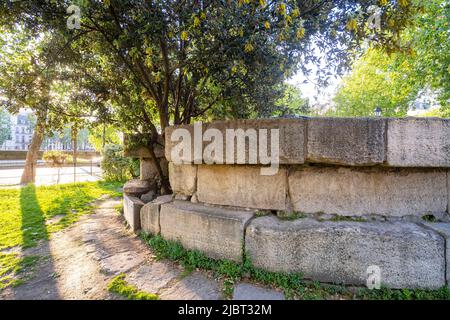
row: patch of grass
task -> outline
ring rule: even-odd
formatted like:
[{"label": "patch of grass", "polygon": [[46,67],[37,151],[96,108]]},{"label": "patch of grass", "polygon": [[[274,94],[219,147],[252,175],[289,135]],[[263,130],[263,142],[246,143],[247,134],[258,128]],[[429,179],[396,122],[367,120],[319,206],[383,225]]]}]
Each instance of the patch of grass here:
[{"label": "patch of grass", "polygon": [[367,222],[367,220],[361,217],[347,216],[342,216],[336,215],[338,216],[335,216],[329,220],[328,221],[338,222],[341,221],[361,222]]},{"label": "patch of grass", "polygon": [[277,288],[282,289],[288,299],[320,300],[327,299],[338,299],[389,300],[401,300],[418,299],[422,300],[433,299],[441,299],[450,300],[450,290],[445,286],[437,290],[408,289],[400,290],[389,289],[383,288],[379,290],[371,290],[362,288],[356,291],[352,290],[348,287],[336,285],[328,285],[303,280],[302,274],[296,273],[270,272],[253,266],[248,256],[244,256],[244,263],[238,263],[226,260],[217,260],[209,258],[199,251],[184,249],[179,242],[165,240],[159,235],[154,236],[141,233],[143,240],[152,248],[156,255],[157,259],[168,259],[182,264],[189,272],[197,268],[214,272],[216,276],[224,279],[223,286],[224,297],[229,299],[232,295],[234,283],[245,277],[253,281]]},{"label": "patch of grass", "polygon": [[[94,209],[90,203],[105,194],[109,195],[113,197],[122,195],[116,189],[121,185],[117,183],[94,182],[88,182],[84,183],[77,183],[35,187],[31,184],[22,188],[4,189],[0,189],[0,206],[2,210],[0,217],[0,250],[11,247],[20,246],[25,248],[35,246],[39,240],[48,239],[49,234],[60,230],[72,224],[78,220],[81,215],[85,214],[92,213]],[[55,223],[46,225],[46,221],[57,215],[63,215],[65,216]]]},{"label": "patch of grass", "polygon": [[[120,184],[111,182],[87,182],[83,183],[76,183],[36,187],[30,184],[21,188],[0,189],[0,206],[2,210],[0,217],[0,250],[13,247],[26,248],[36,246],[39,240],[47,240],[52,233],[64,229],[78,220],[82,215],[92,213],[95,208],[90,204],[104,194],[114,197],[122,195],[117,190]],[[17,285],[18,274],[30,263],[34,263],[34,257],[20,257],[14,253],[0,253],[0,290],[10,285]],[[63,216],[59,220],[51,221],[55,216]]]},{"label": "patch of grass", "polygon": [[123,204],[121,203],[115,206],[114,205],[114,209],[119,213],[117,214],[123,214]]},{"label": "patch of grass", "polygon": [[21,284],[25,281],[29,279],[31,273],[36,265],[42,257],[38,256],[31,256],[19,257],[18,254],[12,253],[6,254],[0,253],[0,291],[9,286],[17,286]]},{"label": "patch of grass", "polygon": [[290,213],[283,211],[279,211],[278,214],[278,218],[285,221],[291,221],[299,219],[306,218],[306,214],[305,214],[301,212],[296,212]]},{"label": "patch of grass", "polygon": [[125,280],[125,274],[120,274],[112,279],[112,280],[108,285],[108,289],[109,291],[117,294],[130,300],[159,300],[159,296],[157,294],[153,294],[138,290],[137,288],[133,286],[128,284]]},{"label": "patch of grass", "polygon": [[225,279],[223,282],[223,290],[222,288],[223,295],[225,299],[232,299],[233,294],[234,290],[234,281],[230,279]]},{"label": "patch of grass", "polygon": [[244,271],[241,264],[226,260],[216,260],[208,257],[199,251],[195,250],[186,250],[179,242],[164,240],[160,235],[152,236],[141,233],[141,236],[144,240],[153,250],[158,260],[167,259],[178,262],[186,269],[190,271],[194,270],[198,268],[206,270],[214,271],[216,275],[232,279],[236,279],[241,277]]},{"label": "patch of grass", "polygon": [[450,300],[450,291],[447,287],[443,287],[436,290],[412,289],[404,289],[398,290],[386,288],[382,288],[379,290],[372,290],[362,289],[356,294],[360,299],[373,300]]},{"label": "patch of grass", "polygon": [[267,210],[259,210],[255,212],[255,217],[261,217],[266,216],[271,214],[271,212]]},{"label": "patch of grass", "polygon": [[437,220],[435,216],[430,214],[426,214],[428,215],[423,215],[422,217],[422,221],[423,220],[427,222],[436,222]]}]

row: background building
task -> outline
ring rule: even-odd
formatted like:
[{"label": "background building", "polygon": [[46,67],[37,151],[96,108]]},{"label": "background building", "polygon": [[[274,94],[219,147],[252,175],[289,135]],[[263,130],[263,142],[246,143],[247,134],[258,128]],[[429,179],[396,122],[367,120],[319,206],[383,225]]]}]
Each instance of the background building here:
[{"label": "background building", "polygon": [[[31,142],[35,123],[35,119],[32,112],[23,111],[16,115],[10,115],[11,121],[11,132],[9,138],[0,146],[0,150],[19,150],[24,151],[28,150],[28,147]],[[55,133],[50,136],[46,136],[41,146],[41,150],[72,150],[71,131],[69,126],[61,134]],[[88,140],[89,133],[88,129],[80,129],[78,135],[78,144],[77,149],[81,151],[90,151],[95,149],[90,144]]]}]

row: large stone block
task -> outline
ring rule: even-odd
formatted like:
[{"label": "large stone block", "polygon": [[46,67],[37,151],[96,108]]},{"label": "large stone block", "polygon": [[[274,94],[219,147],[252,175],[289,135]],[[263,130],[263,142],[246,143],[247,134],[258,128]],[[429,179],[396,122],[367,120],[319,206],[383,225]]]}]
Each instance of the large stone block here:
[{"label": "large stone block", "polygon": [[359,168],[337,167],[304,167],[290,173],[289,178],[289,192],[295,210],[306,213],[318,213],[335,214],[347,216],[375,215],[394,216],[421,216],[431,214],[441,218],[445,213],[447,205],[447,181],[446,172],[441,169],[385,168]]},{"label": "large stone block", "polygon": [[150,202],[150,203],[145,204],[142,208],[140,212],[141,230],[148,234],[156,235],[160,233],[159,216],[159,212],[160,206],[154,203]]},{"label": "large stone block", "polygon": [[445,238],[446,250],[446,278],[448,287],[450,288],[450,223],[423,223],[424,226],[431,229],[435,231]]},{"label": "large stone block", "polygon": [[129,225],[133,231],[137,231],[141,228],[140,217],[140,211],[144,204],[142,200],[136,197],[124,194],[123,197],[123,207],[124,217]]},{"label": "large stone block", "polygon": [[224,205],[263,209],[285,210],[286,206],[286,192],[287,188],[286,169],[280,168],[277,174],[268,176],[261,175],[260,167],[252,166],[222,165],[199,165],[198,170],[197,195],[200,202]]},{"label": "large stone block", "polygon": [[345,165],[373,165],[382,163],[385,159],[385,121],[381,119],[367,118],[309,118],[308,123],[307,148],[307,161],[311,162],[336,164]]},{"label": "large stone block", "polygon": [[145,158],[141,158],[140,161],[140,179],[143,180],[155,180],[158,176],[158,171],[155,165],[151,159]]},{"label": "large stone block", "polygon": [[424,118],[406,118],[404,119],[388,119],[387,135],[387,162],[389,166],[408,167],[450,167],[450,119]]},{"label": "large stone block", "polygon": [[242,261],[242,251],[244,230],[248,222],[253,217],[253,212],[232,210],[202,205],[184,201],[176,200],[172,203],[161,204],[160,217],[161,236],[165,239],[180,241],[185,248],[199,250],[211,258],[220,259],[228,259],[236,261]]},{"label": "large stone block", "polygon": [[[259,154],[260,137],[264,134],[264,129],[267,130],[267,141],[265,145],[270,156],[271,148],[271,129],[277,129],[279,137],[279,163],[284,164],[300,164],[304,163],[305,153],[305,141],[306,131],[305,127],[306,119],[263,119],[261,120],[247,120],[217,121],[210,123],[202,124],[200,134],[200,157],[202,157],[205,147],[211,143],[211,140],[203,141],[201,136],[209,129],[214,129],[221,135],[223,142],[223,146],[222,150],[223,156],[223,163],[236,164],[249,164],[250,156],[256,156],[256,164],[268,164],[262,160]],[[194,132],[194,125],[184,125],[178,126],[167,127],[165,132],[166,146],[166,158],[170,161],[175,161],[172,158],[172,148],[177,145],[180,141],[172,141],[172,135],[175,129],[186,129],[191,139],[191,158],[182,156],[183,163],[194,163],[194,141],[198,139]],[[233,144],[234,156],[229,159],[234,159],[233,162],[226,162],[226,150],[227,146],[226,142],[227,132],[232,133],[236,133],[238,129],[242,129],[244,133],[250,134],[242,142],[244,145],[245,155],[243,162],[239,162],[237,151],[238,140],[235,138],[229,142]],[[249,148],[249,143],[252,129],[255,130],[257,138],[255,148]],[[211,162],[202,161],[204,163],[221,163],[210,160]]]},{"label": "large stone block", "polygon": [[321,222],[310,219],[300,219],[293,221],[282,221],[274,216],[253,219],[246,230],[245,245],[246,251],[254,265],[271,271],[294,272],[301,272],[306,279],[342,284],[367,285],[367,270],[369,266],[378,266],[381,271],[381,284],[393,288],[439,288],[445,284],[445,246],[444,239],[436,233],[411,223],[367,222]]},{"label": "large stone block", "polygon": [[157,198],[151,202],[144,205],[140,212],[141,230],[147,233],[155,235],[160,233],[160,207],[162,204],[171,202],[173,200],[172,195],[164,195],[166,196],[161,196]]},{"label": "large stone block", "polygon": [[146,193],[152,189],[152,185],[150,181],[146,180],[134,179],[131,180],[126,182],[123,188],[124,193],[128,195],[133,196],[140,197],[141,195]]},{"label": "large stone block", "polygon": [[180,194],[187,196],[191,196],[196,190],[197,180],[197,166],[188,164],[178,165],[169,162],[169,178],[173,193]]}]

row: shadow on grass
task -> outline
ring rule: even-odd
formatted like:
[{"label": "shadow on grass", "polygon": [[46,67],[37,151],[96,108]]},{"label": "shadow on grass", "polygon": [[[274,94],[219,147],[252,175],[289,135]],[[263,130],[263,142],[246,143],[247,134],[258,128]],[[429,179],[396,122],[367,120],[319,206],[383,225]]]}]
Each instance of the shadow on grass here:
[{"label": "shadow on grass", "polygon": [[[49,233],[47,229],[45,215],[39,204],[36,192],[36,188],[32,183],[20,189],[20,205],[22,241],[22,248],[29,248],[37,245],[39,240],[43,240],[36,249],[36,253],[42,258],[45,258],[45,264],[38,273],[44,273],[44,277],[38,276],[34,277],[31,281],[24,283],[20,286],[14,288],[14,296],[18,299],[55,299],[59,298],[56,280],[50,276],[54,273],[54,269],[50,246],[48,241],[49,237]],[[22,260],[25,260],[31,256],[25,255]]]},{"label": "shadow on grass", "polygon": [[46,226],[44,213],[39,204],[36,194],[36,187],[31,184],[20,189],[20,208],[22,223],[21,222],[22,240],[22,244],[24,248],[35,246],[38,240],[48,240],[48,232]]}]

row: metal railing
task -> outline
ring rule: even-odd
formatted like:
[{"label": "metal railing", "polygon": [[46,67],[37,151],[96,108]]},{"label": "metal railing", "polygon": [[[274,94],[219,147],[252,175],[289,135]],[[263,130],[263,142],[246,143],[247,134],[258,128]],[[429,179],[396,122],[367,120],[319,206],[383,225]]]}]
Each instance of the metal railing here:
[{"label": "metal railing", "polygon": [[[70,162],[58,165],[52,165],[41,160],[40,159],[32,169],[35,170],[36,184],[54,184],[76,182],[92,181],[101,180],[102,176],[102,171],[100,167],[100,160],[89,160],[77,161],[76,165],[72,162]],[[19,185],[25,164],[25,160],[2,160],[0,163],[0,187],[16,186]]]}]

